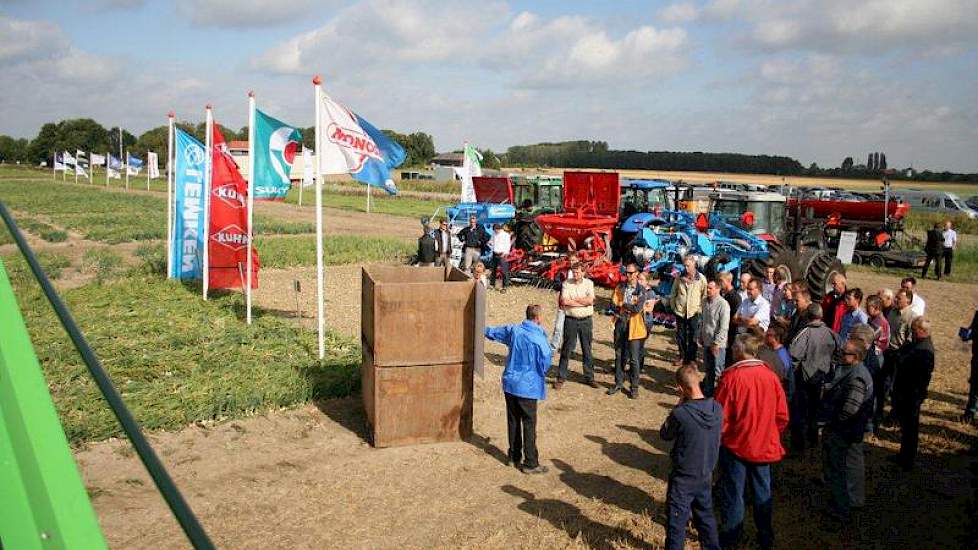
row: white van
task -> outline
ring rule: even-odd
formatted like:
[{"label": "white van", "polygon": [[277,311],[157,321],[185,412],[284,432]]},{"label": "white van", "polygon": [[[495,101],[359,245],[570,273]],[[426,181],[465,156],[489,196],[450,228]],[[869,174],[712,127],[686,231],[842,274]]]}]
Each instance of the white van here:
[{"label": "white van", "polygon": [[926,191],[911,189],[892,189],[891,194],[894,198],[898,197],[911,205],[911,212],[935,212],[953,215],[962,215],[972,218],[978,218],[978,213],[966,205],[964,200],[953,193],[937,191]]}]

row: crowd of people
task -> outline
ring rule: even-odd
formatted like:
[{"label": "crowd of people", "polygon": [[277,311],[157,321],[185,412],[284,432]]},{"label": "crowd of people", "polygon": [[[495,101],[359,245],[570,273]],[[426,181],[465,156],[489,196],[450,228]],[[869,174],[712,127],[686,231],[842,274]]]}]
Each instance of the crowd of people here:
[{"label": "crowd of people", "polygon": [[[827,520],[846,524],[865,503],[864,438],[891,424],[900,428],[900,451],[890,458],[902,470],[913,470],[917,453],[920,414],[936,359],[924,300],[916,290],[916,279],[907,276],[897,290],[883,288],[872,294],[850,286],[842,273],[832,275],[832,290],[816,303],[805,283],[789,282],[787,274],[770,267],[762,278],[743,273],[735,286],[732,273],[721,273],[709,280],[699,271],[697,257],[687,257],[668,294],[663,295],[635,263],[624,266],[625,280],[614,289],[610,310],[614,326],[614,384],[607,392],[637,398],[647,339],[652,332],[654,316],[665,309],[674,316],[677,356],[674,365],[679,402],[661,427],[661,438],[673,442],[667,498],[667,548],[683,548],[687,521],[691,516],[704,548],[735,547],[742,535],[748,484],[759,544],[766,549],[774,545],[771,467],[785,457],[820,462],[828,495]],[[529,306],[523,324],[486,329],[487,337],[511,347],[503,380],[509,423],[509,462],[527,473],[543,473],[535,443],[536,401],[546,397],[545,379],[554,355],[559,357],[552,387],[559,391],[569,379],[571,355],[580,343],[584,384],[597,388],[591,351],[596,293],[583,265],[572,256],[570,268],[560,289],[554,332],[549,337],[543,332],[540,305]],[[978,377],[973,359],[971,389],[964,420],[972,421],[978,408]],[[961,339],[978,342],[978,312],[969,329],[962,329]]]}]

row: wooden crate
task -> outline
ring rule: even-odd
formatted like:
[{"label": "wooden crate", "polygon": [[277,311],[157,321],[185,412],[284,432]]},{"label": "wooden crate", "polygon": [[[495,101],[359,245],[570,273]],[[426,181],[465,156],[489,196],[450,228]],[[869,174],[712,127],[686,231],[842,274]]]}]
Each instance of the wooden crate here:
[{"label": "wooden crate", "polygon": [[455,441],[469,437],[472,432],[473,372],[471,363],[382,367],[375,365],[368,347],[363,347],[362,390],[372,444],[376,447],[385,447]]},{"label": "wooden crate", "polygon": [[448,364],[457,364],[473,360],[475,337],[476,290],[474,281],[456,269],[447,270],[440,267],[404,267],[370,266],[362,269],[361,325],[363,343],[372,350],[375,365],[382,367]]}]

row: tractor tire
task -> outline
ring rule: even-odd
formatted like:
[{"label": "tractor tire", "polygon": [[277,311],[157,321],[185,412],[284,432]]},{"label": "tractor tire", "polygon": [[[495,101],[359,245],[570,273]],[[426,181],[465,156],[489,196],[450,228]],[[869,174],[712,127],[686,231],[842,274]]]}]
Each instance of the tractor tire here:
[{"label": "tractor tire", "polygon": [[813,302],[819,303],[826,294],[830,291],[832,287],[831,283],[833,275],[837,273],[845,275],[846,271],[844,266],[841,261],[829,252],[817,251],[810,257],[805,269],[805,279],[808,285]]},{"label": "tractor tire", "polygon": [[717,275],[720,271],[718,265],[731,261],[728,255],[722,253],[711,258],[704,266],[703,271],[704,275],[708,281],[716,280]]},{"label": "tractor tire", "polygon": [[534,221],[530,221],[520,223],[517,231],[515,247],[519,249],[527,251],[533,250],[533,247],[541,243],[543,232],[539,225]]},{"label": "tractor tire", "polygon": [[790,283],[799,280],[803,277],[804,272],[797,256],[792,250],[780,243],[774,242],[768,242],[769,257],[764,260],[756,260],[745,262],[745,269],[753,276],[757,278],[764,279],[766,275],[766,267],[772,267],[781,271],[787,275],[787,282]]}]

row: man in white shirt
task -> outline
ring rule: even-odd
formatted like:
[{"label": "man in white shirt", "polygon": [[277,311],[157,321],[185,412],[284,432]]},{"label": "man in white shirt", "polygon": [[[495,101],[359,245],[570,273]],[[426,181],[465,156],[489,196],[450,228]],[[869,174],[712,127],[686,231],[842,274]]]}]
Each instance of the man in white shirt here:
[{"label": "man in white shirt", "polygon": [[756,279],[751,279],[747,287],[747,299],[743,300],[733,320],[738,328],[738,333],[746,333],[750,329],[756,326],[766,331],[770,322],[770,304],[762,295],[762,282]]},{"label": "man in white shirt", "polygon": [[949,220],[945,222],[945,229],[942,234],[943,238],[943,272],[945,276],[949,276],[951,273],[951,265],[953,256],[953,252],[956,247],[957,239],[957,234],[953,227],[953,223]]},{"label": "man in white shirt", "polygon": [[926,304],[924,299],[919,294],[916,289],[916,279],[913,277],[907,277],[901,280],[901,288],[910,291],[913,297],[912,301],[910,305],[913,317],[924,316]]},{"label": "man in white shirt", "polygon": [[501,224],[494,224],[494,233],[490,241],[490,246],[492,250],[492,259],[490,269],[490,288],[495,288],[496,275],[497,269],[502,273],[503,279],[501,292],[505,293],[509,283],[509,266],[506,256],[510,253],[511,247],[511,237]]},{"label": "man in white shirt", "polygon": [[753,278],[750,273],[746,271],[742,271],[739,277],[739,283],[738,294],[741,299],[741,303],[748,299],[748,294],[747,289],[750,282]]}]

